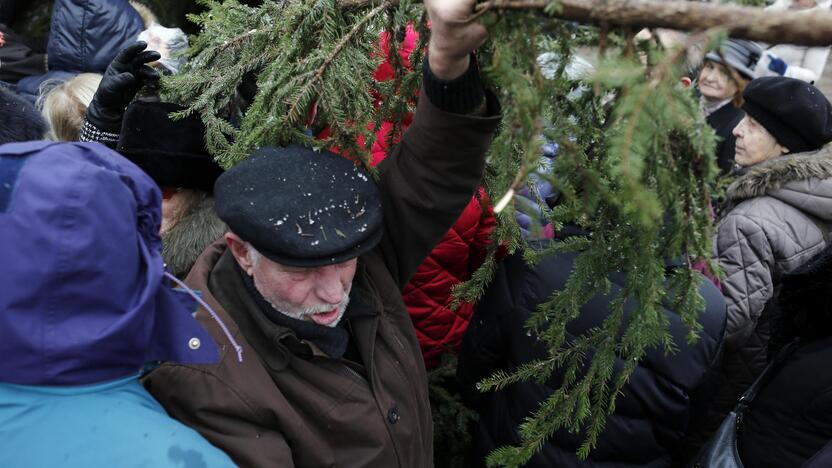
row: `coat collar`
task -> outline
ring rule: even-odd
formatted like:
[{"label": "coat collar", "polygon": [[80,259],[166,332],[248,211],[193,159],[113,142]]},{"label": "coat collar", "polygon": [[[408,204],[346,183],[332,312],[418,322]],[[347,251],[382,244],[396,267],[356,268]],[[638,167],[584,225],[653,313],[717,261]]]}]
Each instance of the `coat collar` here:
[{"label": "coat collar", "polygon": [[828,144],[817,151],[789,154],[777,157],[743,170],[740,177],[729,186],[727,193],[728,201],[736,203],[744,200],[761,196],[771,191],[779,189],[788,183],[810,179],[827,179],[832,178],[832,144]]},{"label": "coat collar", "polygon": [[733,128],[730,124],[734,123],[741,119],[745,112],[741,109],[734,106],[729,99],[727,104],[721,106],[706,117],[707,123],[719,133],[722,126],[731,126],[731,128],[727,128],[729,134]]},{"label": "coat collar", "polygon": [[163,244],[162,255],[168,267],[173,274],[180,277],[186,276],[203,250],[222,236],[227,231],[227,226],[214,214],[214,200],[211,195],[200,195],[200,199],[178,223],[168,232],[162,236]]}]

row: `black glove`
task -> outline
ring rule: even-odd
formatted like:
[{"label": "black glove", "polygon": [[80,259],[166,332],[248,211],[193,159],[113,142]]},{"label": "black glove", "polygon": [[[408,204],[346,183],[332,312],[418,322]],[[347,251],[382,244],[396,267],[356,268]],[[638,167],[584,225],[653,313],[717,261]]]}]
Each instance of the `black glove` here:
[{"label": "black glove", "polygon": [[119,134],[124,112],[127,106],[134,98],[137,93],[144,85],[156,83],[160,77],[158,72],[146,64],[160,59],[161,55],[155,51],[144,51],[147,46],[145,42],[140,41],[125,48],[115,57],[106,70],[98,88],[88,108],[86,117],[89,122],[102,131]]}]

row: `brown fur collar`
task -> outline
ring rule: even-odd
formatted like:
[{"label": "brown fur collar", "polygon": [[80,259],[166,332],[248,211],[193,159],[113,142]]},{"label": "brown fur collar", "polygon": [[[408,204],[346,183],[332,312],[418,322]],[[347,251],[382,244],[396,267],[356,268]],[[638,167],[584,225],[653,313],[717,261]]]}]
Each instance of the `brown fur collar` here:
[{"label": "brown fur collar", "polygon": [[168,232],[162,236],[163,244],[163,257],[169,268],[175,276],[184,278],[188,273],[198,257],[206,248],[221,237],[227,230],[227,226],[219,219],[214,210],[214,200],[212,196],[205,196]]}]

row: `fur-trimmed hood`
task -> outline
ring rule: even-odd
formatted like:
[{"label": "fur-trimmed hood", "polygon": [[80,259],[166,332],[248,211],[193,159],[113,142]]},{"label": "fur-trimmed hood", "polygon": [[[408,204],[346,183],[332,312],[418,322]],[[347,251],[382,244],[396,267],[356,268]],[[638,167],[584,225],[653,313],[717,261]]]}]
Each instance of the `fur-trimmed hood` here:
[{"label": "fur-trimmed hood", "polygon": [[226,224],[221,221],[214,211],[214,197],[205,194],[171,230],[162,236],[163,246],[163,257],[171,272],[177,277],[184,278],[188,273],[198,257],[207,247],[222,236],[228,229]]},{"label": "fur-trimmed hood", "polygon": [[734,206],[745,200],[766,195],[776,198],[816,217],[826,220],[832,220],[832,144],[829,144],[816,151],[784,155],[764,162],[749,168],[728,188],[727,197],[729,205]]}]

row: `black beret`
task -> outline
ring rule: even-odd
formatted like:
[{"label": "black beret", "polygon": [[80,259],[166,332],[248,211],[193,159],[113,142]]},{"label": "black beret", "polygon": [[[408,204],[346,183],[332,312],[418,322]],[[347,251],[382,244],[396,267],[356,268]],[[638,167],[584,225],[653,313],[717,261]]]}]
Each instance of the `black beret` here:
[{"label": "black beret", "polygon": [[777,76],[756,78],[749,83],[743,93],[745,112],[757,121],[772,134],[779,144],[786,147],[792,154],[819,149],[832,140],[832,106],[823,93],[811,84],[796,79]]},{"label": "black beret", "polygon": [[205,146],[205,126],[196,115],[175,121],[169,118],[169,113],[183,111],[184,107],[172,103],[135,101],[126,110],[116,150],[144,170],[160,186],[176,187],[201,190],[211,193],[215,180],[223,171],[208,152]]},{"label": "black beret", "polygon": [[296,145],[281,148],[267,147],[259,149],[246,160],[230,169],[218,178],[215,185],[216,212],[233,232],[251,244],[263,255],[283,265],[302,267],[323,266],[342,262],[366,253],[377,245],[382,235],[382,206],[377,186],[366,173],[351,161],[330,152],[318,152]]}]

